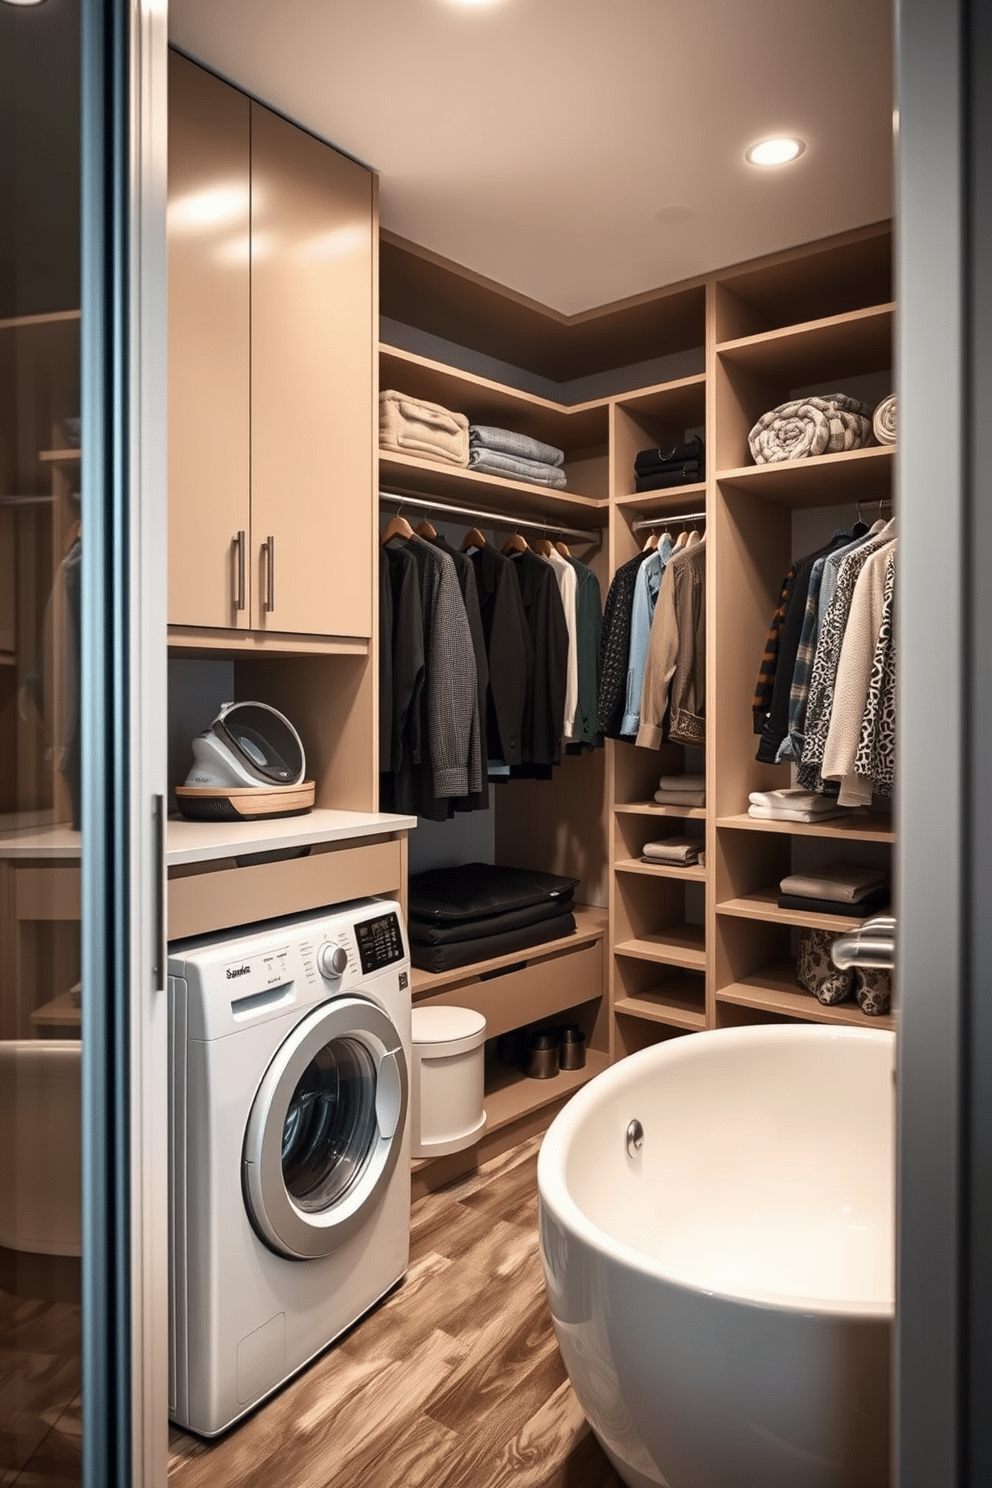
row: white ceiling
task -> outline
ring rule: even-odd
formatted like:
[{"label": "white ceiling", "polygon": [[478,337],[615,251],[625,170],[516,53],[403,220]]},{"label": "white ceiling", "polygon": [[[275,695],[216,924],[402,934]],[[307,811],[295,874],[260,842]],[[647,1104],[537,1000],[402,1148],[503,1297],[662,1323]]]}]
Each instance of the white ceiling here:
[{"label": "white ceiling", "polygon": [[[170,0],[170,37],[182,50],[381,173],[381,225],[561,312],[572,313],[888,216],[892,210],[892,0],[609,0],[499,0],[487,6],[449,0]],[[799,134],[807,152],[791,166],[762,170],[746,165],[742,152],[754,140],[778,133]]]}]

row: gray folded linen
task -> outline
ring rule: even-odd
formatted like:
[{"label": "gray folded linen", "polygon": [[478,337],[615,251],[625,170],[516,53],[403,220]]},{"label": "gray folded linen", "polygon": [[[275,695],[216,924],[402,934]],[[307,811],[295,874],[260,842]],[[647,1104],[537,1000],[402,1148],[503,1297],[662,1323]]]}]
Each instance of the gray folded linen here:
[{"label": "gray folded linen", "polygon": [[517,457],[481,447],[469,449],[468,467],[480,472],[560,489],[566,488],[567,480],[563,469],[545,463]]},{"label": "gray folded linen", "polygon": [[872,437],[872,409],[861,401],[836,392],[823,397],[813,396],[784,403],[764,414],[753,427],[748,436],[751,453],[756,463],[776,463],[859,449],[868,445]]},{"label": "gray folded linen", "polygon": [[782,879],[779,886],[782,894],[802,897],[855,903],[887,884],[889,875],[885,868],[849,864],[822,868],[806,874],[792,874]]},{"label": "gray folded linen", "polygon": [[482,448],[518,458],[531,460],[557,467],[564,463],[564,451],[536,439],[500,427],[469,424],[469,440],[471,448]]},{"label": "gray folded linen", "polygon": [[704,791],[706,782],[704,774],[678,774],[674,775],[662,775],[659,780],[658,789],[665,791],[673,791],[682,793]]},{"label": "gray folded linen", "polygon": [[873,434],[880,445],[895,445],[897,437],[897,394],[891,394],[878,404],[873,414]]}]

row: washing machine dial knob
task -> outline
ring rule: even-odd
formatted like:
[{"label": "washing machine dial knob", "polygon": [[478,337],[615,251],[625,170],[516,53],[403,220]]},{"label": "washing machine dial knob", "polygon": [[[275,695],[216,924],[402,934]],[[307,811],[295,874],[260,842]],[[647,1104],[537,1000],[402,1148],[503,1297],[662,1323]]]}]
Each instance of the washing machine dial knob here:
[{"label": "washing machine dial knob", "polygon": [[323,977],[330,980],[340,979],[348,964],[348,956],[344,947],[326,942],[319,949],[317,957],[318,967]]}]

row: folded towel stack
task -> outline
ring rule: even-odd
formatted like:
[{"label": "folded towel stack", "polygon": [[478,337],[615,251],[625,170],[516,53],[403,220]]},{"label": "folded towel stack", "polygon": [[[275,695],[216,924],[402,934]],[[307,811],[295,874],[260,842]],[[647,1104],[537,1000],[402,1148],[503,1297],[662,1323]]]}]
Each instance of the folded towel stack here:
[{"label": "folded towel stack", "polygon": [[640,492],[705,481],[705,452],[703,439],[698,435],[685,442],[666,450],[658,448],[641,450],[635,458],[635,490]]},{"label": "folded towel stack", "polygon": [[885,869],[855,865],[838,864],[809,873],[788,875],[780,883],[779,907],[865,919],[888,905],[890,894],[888,873]]},{"label": "folded towel stack", "polygon": [[687,809],[705,806],[705,776],[701,774],[694,775],[682,774],[680,775],[664,775],[660,778],[659,787],[654,794],[655,801],[664,805],[679,806]]},{"label": "folded towel stack", "polygon": [[831,394],[824,397],[811,397],[787,402],[765,413],[752,428],[748,437],[752,455],[756,463],[773,463],[859,449],[869,444],[872,434],[872,410],[867,404],[843,394]]},{"label": "folded towel stack", "polygon": [[524,435],[497,427],[471,424],[468,431],[469,443],[468,465],[471,469],[498,476],[561,489],[566,487],[567,481],[563,468],[564,452],[560,449]]},{"label": "folded towel stack", "polygon": [[793,821],[811,823],[849,814],[851,809],[838,806],[836,799],[796,788],[750,793],[748,814],[759,819]]},{"label": "folded towel stack", "polygon": [[643,850],[643,860],[648,863],[681,866],[696,864],[702,858],[702,840],[676,836],[645,843]]},{"label": "folded towel stack", "polygon": [[895,445],[897,436],[897,394],[891,394],[876,407],[873,417],[873,434],[880,445]]},{"label": "folded towel stack", "polygon": [[381,448],[403,454],[418,456],[463,467],[469,463],[469,425],[466,417],[441,406],[390,389],[379,394],[379,444]]}]

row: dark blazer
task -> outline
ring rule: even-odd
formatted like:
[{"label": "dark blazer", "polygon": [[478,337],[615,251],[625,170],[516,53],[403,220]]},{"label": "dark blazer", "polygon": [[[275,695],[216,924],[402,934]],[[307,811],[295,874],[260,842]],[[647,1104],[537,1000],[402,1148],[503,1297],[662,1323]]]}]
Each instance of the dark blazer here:
[{"label": "dark blazer", "polygon": [[487,758],[502,761],[511,766],[520,764],[522,757],[523,724],[525,709],[533,684],[534,648],[520,592],[516,569],[511,561],[490,544],[472,551],[471,560],[475,571],[489,671],[486,717]]},{"label": "dark blazer", "polygon": [[517,574],[525,614],[534,649],[534,665],[529,716],[524,715],[523,764],[541,767],[560,763],[569,637],[557,579],[552,566],[528,550],[510,557]]}]

